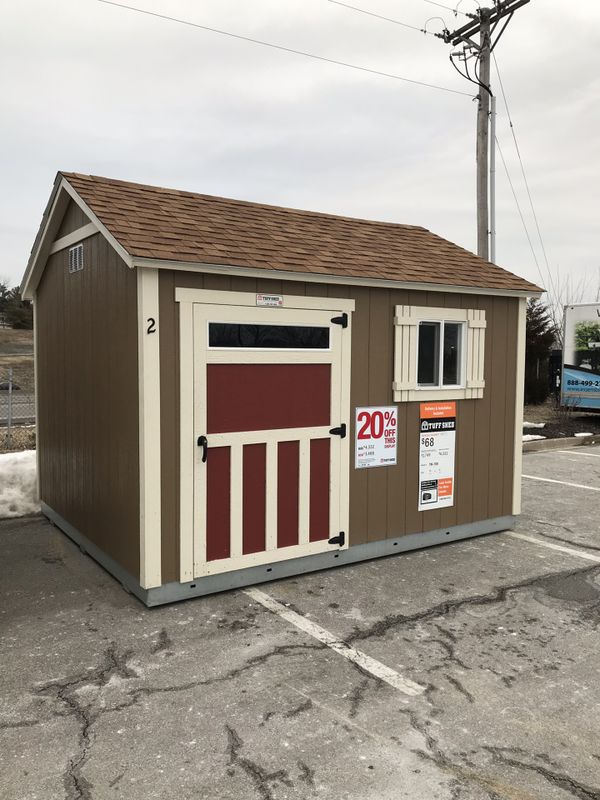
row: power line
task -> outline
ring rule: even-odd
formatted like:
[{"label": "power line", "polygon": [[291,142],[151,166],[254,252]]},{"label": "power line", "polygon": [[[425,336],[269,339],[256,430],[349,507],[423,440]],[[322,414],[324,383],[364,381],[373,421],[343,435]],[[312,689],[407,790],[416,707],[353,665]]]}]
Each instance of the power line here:
[{"label": "power line", "polygon": [[223,30],[203,25],[186,20],[116,2],[112,0],[97,0],[98,2],[160,19],[169,21],[203,30],[224,36],[274,49],[291,54],[303,56],[315,60],[379,76],[402,81],[408,83],[464,96],[471,97],[468,93],[458,90],[433,84],[370,68],[295,49]]},{"label": "power line", "polygon": [[512,193],[531,251],[542,284],[545,283],[539,263],[523,213],[512,181],[504,155],[497,136],[495,140],[497,146]]},{"label": "power line", "polygon": [[436,2],[433,0],[423,0],[430,4],[451,11],[455,15],[460,14],[464,16],[469,16],[462,12],[458,11],[456,7],[455,8]]},{"label": "power line", "polygon": [[516,135],[515,128],[511,116],[505,91],[495,54],[492,54],[494,62],[509,123],[523,178],[538,236],[546,267],[553,290],[556,294],[556,291],[549,263],[532,197]]},{"label": "power line", "polygon": [[350,10],[364,14],[385,21],[428,35],[435,35],[424,28],[420,28],[416,26],[367,10],[351,5],[340,0],[329,0],[330,3],[346,8]]}]

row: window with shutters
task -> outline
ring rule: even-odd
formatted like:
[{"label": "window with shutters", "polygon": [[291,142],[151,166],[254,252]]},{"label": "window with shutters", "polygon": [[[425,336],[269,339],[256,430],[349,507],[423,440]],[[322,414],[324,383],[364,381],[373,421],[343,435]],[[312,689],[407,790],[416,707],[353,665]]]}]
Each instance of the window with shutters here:
[{"label": "window with shutters", "polygon": [[395,358],[393,391],[395,401],[422,401],[438,399],[475,399],[483,397],[484,385],[485,311],[476,309],[456,309],[413,306],[395,306]]}]

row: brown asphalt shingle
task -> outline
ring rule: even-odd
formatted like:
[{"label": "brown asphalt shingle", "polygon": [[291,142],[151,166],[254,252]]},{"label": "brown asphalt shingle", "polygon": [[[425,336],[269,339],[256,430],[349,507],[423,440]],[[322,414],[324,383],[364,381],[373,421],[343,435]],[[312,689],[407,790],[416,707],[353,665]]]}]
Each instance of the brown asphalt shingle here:
[{"label": "brown asphalt shingle", "polygon": [[541,290],[533,284],[420,227],[372,221],[272,206],[132,183],[76,173],[61,173],[121,245],[132,256],[167,260],[363,278],[537,292]]}]

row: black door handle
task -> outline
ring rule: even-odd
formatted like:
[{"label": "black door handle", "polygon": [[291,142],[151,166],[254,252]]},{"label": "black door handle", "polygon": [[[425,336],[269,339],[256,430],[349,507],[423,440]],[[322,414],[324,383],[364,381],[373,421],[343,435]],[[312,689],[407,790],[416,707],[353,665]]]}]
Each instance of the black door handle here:
[{"label": "black door handle", "polygon": [[199,436],[196,444],[203,449],[202,456],[202,461],[204,464],[207,460],[208,448],[208,441],[206,436],[203,435]]}]

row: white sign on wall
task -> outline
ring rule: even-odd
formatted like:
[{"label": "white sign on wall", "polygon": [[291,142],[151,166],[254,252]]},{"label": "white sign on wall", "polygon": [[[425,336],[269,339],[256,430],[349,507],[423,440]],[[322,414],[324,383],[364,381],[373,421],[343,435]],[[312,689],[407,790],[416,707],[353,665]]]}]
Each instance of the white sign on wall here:
[{"label": "white sign on wall", "polygon": [[277,307],[283,307],[283,295],[277,295],[261,293],[257,293],[256,296],[256,306]]},{"label": "white sign on wall", "polygon": [[420,426],[419,473],[419,491],[418,510],[422,511],[454,506],[456,414],[456,402],[420,403]]},{"label": "white sign on wall", "polygon": [[397,460],[398,417],[396,405],[385,407],[362,407],[356,408],[356,418],[355,469],[395,465]]}]

